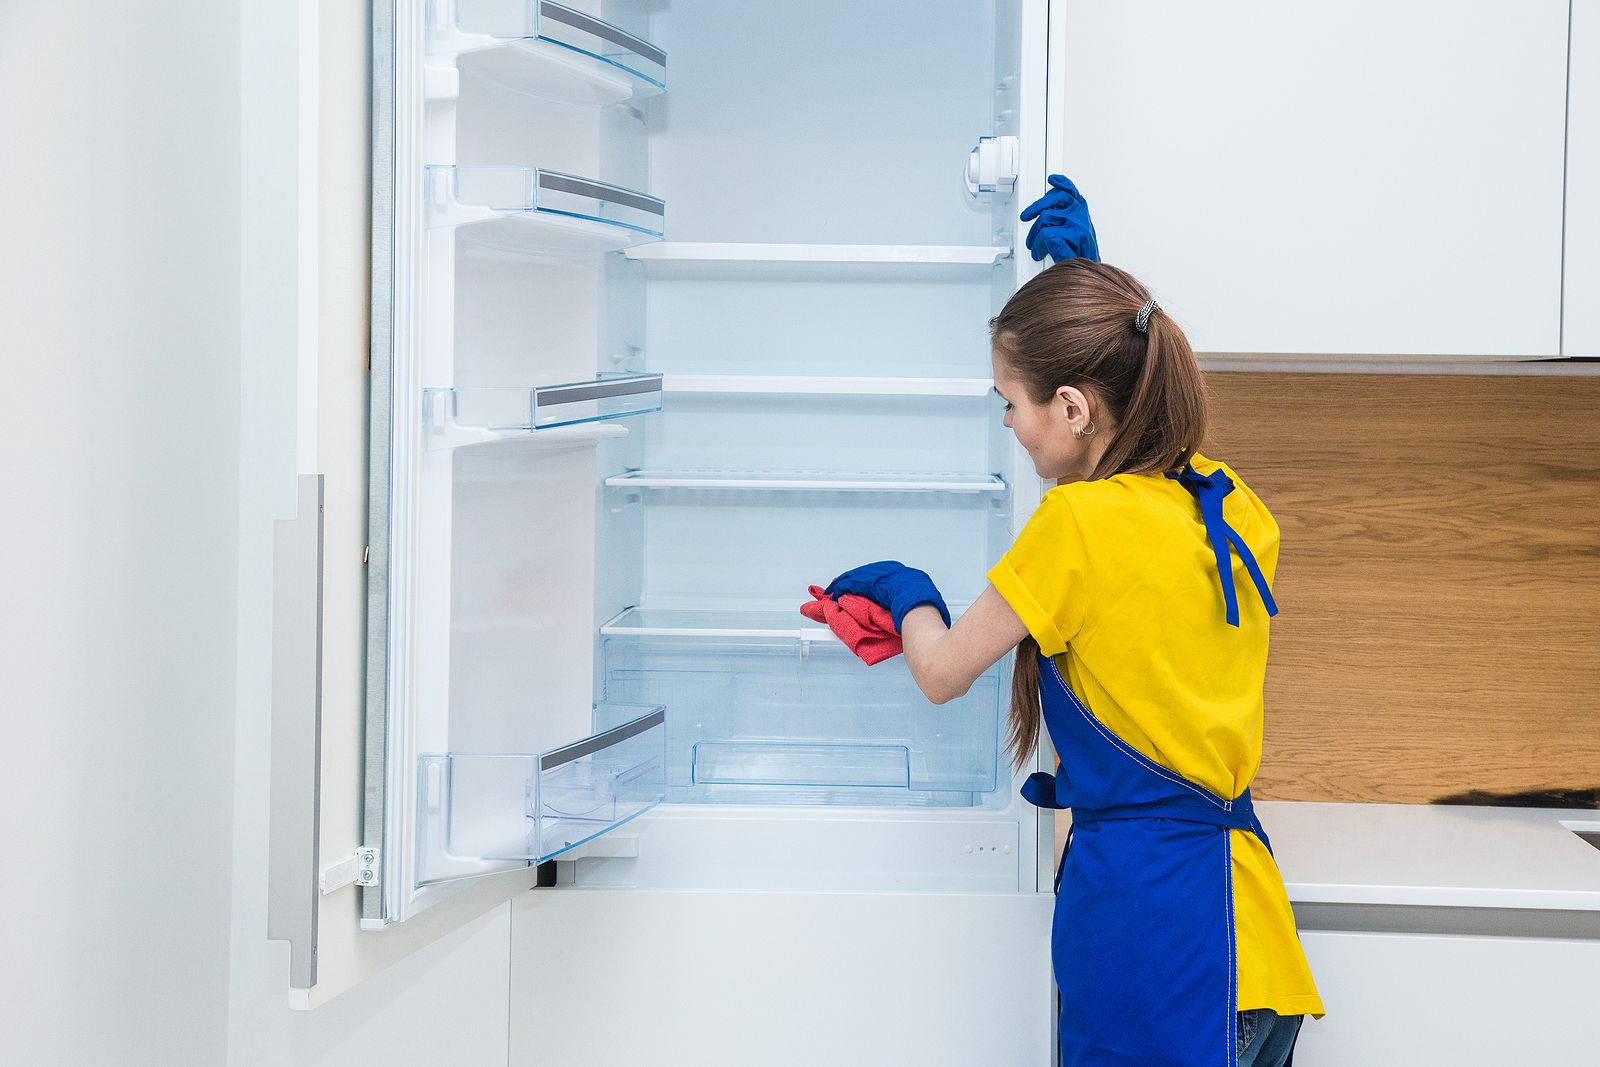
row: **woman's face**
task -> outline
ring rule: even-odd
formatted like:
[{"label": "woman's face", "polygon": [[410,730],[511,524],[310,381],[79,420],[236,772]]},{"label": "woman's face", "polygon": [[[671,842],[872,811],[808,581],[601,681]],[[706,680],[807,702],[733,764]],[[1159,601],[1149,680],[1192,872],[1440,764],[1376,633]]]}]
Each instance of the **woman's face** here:
[{"label": "woman's face", "polygon": [[1071,385],[1059,388],[1047,404],[1037,404],[1032,400],[1020,380],[1014,377],[1003,356],[997,350],[991,353],[995,391],[1007,402],[1004,422],[1027,452],[1041,478],[1066,481],[1088,478],[1103,451],[1108,428],[1096,424],[1094,434],[1079,436],[1092,424],[1089,397]]}]

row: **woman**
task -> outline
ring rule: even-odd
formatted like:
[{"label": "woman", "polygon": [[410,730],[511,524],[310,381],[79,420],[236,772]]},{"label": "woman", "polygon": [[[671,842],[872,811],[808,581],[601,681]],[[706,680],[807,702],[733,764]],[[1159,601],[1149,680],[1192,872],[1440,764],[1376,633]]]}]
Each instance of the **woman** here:
[{"label": "woman", "polygon": [[[1290,1060],[1302,1017],[1324,1011],[1298,939],[1286,892],[1248,793],[1261,757],[1264,678],[1279,532],[1270,512],[1232,470],[1197,453],[1208,416],[1203,378],[1183,332],[1130,274],[1087,258],[1068,258],[1023,285],[991,323],[994,385],[1006,404],[1005,420],[1043,478],[1057,480],[969,610],[951,628],[942,598],[926,574],[895,562],[869,564],[838,576],[826,593],[864,595],[890,609],[917,685],[937,704],[959,696],[1006,652],[1016,649],[1009,750],[1018,767],[1034,754],[1041,715],[1062,763],[1056,775],[1034,774],[1022,792],[1032,804],[1072,810],[1073,832],[1058,878],[1051,951],[1061,996],[1060,1045],[1063,1065],[1279,1067]],[[1072,183],[1052,175],[1053,192],[1023,216],[1039,218],[1028,242],[1036,257],[1093,251],[1093,230]]]}]

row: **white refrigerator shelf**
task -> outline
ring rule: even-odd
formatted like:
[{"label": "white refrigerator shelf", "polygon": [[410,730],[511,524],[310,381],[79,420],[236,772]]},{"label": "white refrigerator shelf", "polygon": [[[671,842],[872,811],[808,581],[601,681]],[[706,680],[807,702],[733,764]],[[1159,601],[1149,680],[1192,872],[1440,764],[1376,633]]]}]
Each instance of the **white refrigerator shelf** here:
[{"label": "white refrigerator shelf", "polygon": [[507,89],[560,102],[599,106],[640,99],[661,93],[666,87],[666,53],[657,46],[597,17],[550,0],[453,0],[454,18],[432,28],[428,50],[433,60],[470,53],[473,73]]},{"label": "white refrigerator shelf", "polygon": [[816,277],[830,279],[859,278],[863,279],[976,277],[1011,255],[1010,246],[662,242],[625,250],[627,258],[643,262],[652,278],[738,278],[742,279]]},{"label": "white refrigerator shelf", "polygon": [[[599,632],[602,636],[721,640],[776,639],[802,641],[837,641],[830,628],[800,615],[798,607],[805,600],[802,595],[790,608],[667,608],[636,606],[627,608],[602,625]],[[958,603],[949,605],[953,618],[959,617],[969,605]]]},{"label": "white refrigerator shelf", "polygon": [[874,471],[787,471],[720,469],[637,469],[607,478],[606,486],[644,489],[747,490],[845,492],[1002,493],[1007,489],[1003,479],[991,474],[878,472]]},{"label": "white refrigerator shelf", "polygon": [[901,377],[729,375],[667,374],[664,380],[664,390],[669,393],[702,394],[816,395],[910,397],[938,396],[955,397],[984,397],[992,390],[992,380],[988,378],[923,378]]},{"label": "white refrigerator shelf", "polygon": [[506,166],[433,166],[425,167],[428,220],[430,227],[453,227],[480,245],[505,251],[553,254],[598,254],[662,238],[666,205],[660,198],[589,178],[541,168]]}]

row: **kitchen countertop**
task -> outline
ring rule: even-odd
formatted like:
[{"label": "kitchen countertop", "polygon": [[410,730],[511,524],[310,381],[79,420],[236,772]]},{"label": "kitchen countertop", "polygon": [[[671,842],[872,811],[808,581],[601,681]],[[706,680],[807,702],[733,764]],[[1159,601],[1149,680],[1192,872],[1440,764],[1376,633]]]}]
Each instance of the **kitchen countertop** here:
[{"label": "kitchen countertop", "polygon": [[1574,828],[1600,833],[1600,810],[1261,801],[1255,805],[1272,845],[1292,903],[1298,904],[1343,904],[1600,912],[1600,851],[1573,832]]}]

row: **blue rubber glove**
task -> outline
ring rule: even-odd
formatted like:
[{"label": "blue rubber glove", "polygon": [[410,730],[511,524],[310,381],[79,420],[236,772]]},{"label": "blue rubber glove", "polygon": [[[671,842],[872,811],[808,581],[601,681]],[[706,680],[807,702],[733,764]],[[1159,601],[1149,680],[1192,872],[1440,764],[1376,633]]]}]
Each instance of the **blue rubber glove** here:
[{"label": "blue rubber glove", "polygon": [[1047,253],[1057,262],[1075,258],[1085,258],[1096,262],[1100,260],[1096,236],[1086,202],[1070,179],[1058,174],[1048,176],[1050,191],[1025,209],[1019,217],[1022,222],[1034,221],[1024,241],[1034,261],[1041,261]]},{"label": "blue rubber glove", "polygon": [[951,624],[950,614],[941,596],[928,574],[895,561],[879,561],[854,568],[836,577],[825,590],[825,595],[855,594],[871,600],[890,611],[897,632],[901,629],[904,616],[913,608],[925,603],[934,605],[942,616],[947,627]]}]

